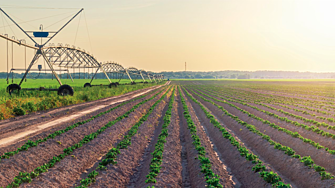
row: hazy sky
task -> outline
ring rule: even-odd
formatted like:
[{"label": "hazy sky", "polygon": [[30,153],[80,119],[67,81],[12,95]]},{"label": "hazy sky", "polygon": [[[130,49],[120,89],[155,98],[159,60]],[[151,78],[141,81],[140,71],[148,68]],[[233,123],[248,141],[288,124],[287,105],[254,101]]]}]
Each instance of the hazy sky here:
[{"label": "hazy sky", "polygon": [[[54,31],[64,23],[66,18],[83,8],[85,13],[78,17],[52,41],[56,43],[66,43],[78,46],[92,52],[99,61],[114,61],[118,62],[126,67],[133,66],[147,70],[158,71],[184,71],[184,62],[187,61],[187,71],[244,70],[291,70],[321,72],[335,71],[335,1],[317,0],[313,1],[303,0],[166,0],[61,0],[54,1],[44,0],[0,0],[0,6],[19,23],[41,18],[49,17],[49,18],[21,24],[26,30],[37,30],[40,24],[44,25],[45,30]],[[3,26],[11,22],[0,14],[0,33],[8,33],[21,39],[26,37],[14,26],[4,28]],[[23,66],[23,47],[14,46],[14,61],[18,68]],[[1,71],[5,71],[6,53],[6,41],[0,38],[0,53]],[[78,9],[34,9],[37,7],[72,8]],[[85,22],[86,18],[91,41],[90,46]],[[32,53],[28,52],[28,62],[32,57]],[[75,43],[77,27],[78,33]]]}]

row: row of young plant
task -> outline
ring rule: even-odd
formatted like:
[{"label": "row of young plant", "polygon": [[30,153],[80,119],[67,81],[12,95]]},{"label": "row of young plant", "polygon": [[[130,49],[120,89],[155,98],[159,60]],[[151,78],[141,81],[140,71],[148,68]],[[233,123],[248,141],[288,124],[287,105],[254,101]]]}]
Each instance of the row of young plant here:
[{"label": "row of young plant", "polygon": [[221,96],[211,93],[211,95],[215,96],[222,99],[226,99],[223,101],[219,100],[204,93],[198,90],[198,92],[216,101],[224,103],[239,110],[240,111],[257,120],[261,121],[265,124],[266,124],[280,131],[282,131],[291,136],[297,138],[301,139],[302,141],[311,145],[317,148],[318,149],[323,149],[329,153],[334,155],[335,154],[335,150],[331,150],[309,139],[303,137],[297,132],[293,132],[288,130],[268,121],[258,117],[253,114],[249,113],[249,112],[238,107],[228,102],[226,102],[226,100],[229,101],[238,103],[252,108],[259,111],[267,114],[274,117],[292,124],[296,126],[302,127],[310,131],[314,131],[319,134],[320,134],[321,131],[323,133],[320,135],[327,136],[333,138],[332,136],[333,134],[324,131],[316,128],[314,126],[313,128],[306,125],[295,122],[290,120],[285,117],[281,117],[268,111],[262,110],[254,106],[250,105],[246,103],[235,101],[237,100],[227,99]]},{"label": "row of young plant", "polygon": [[[335,114],[333,114],[329,113],[330,109],[325,109],[328,111],[323,111],[318,108],[317,109],[308,107],[309,106],[303,106],[305,105],[301,103],[303,102],[298,102],[300,105],[294,103],[294,101],[292,100],[286,101],[288,100],[281,100],[280,101],[279,96],[274,97],[276,96],[270,95],[269,97],[264,95],[262,96],[259,95],[251,92],[247,93],[245,92],[241,92],[231,91],[231,90],[228,92],[224,90],[221,90],[221,92],[223,91],[226,93],[231,95],[232,96],[241,98],[244,97],[243,101],[244,100],[252,100],[258,102],[263,102],[271,104],[275,104],[283,107],[286,108],[294,110],[298,112],[302,112],[303,114],[307,114],[313,116],[317,116],[307,111],[310,111],[320,113],[326,115],[330,115],[335,116]],[[298,108],[302,108],[306,110],[304,110],[292,108],[284,105],[282,104],[290,105]],[[332,121],[332,118],[330,118],[326,120],[333,122],[335,121]],[[318,117],[321,119],[326,119],[323,117]]]},{"label": "row of young plant", "polygon": [[[304,106],[304,107],[294,104],[292,101],[288,102],[287,102],[280,100],[275,99],[274,97],[270,98],[263,97],[259,96],[252,96],[245,94],[238,94],[235,92],[225,92],[227,91],[222,92],[222,90],[214,90],[217,92],[221,95],[225,95],[226,98],[235,99],[233,100],[238,100],[246,102],[252,101],[254,103],[260,103],[260,102],[277,105],[282,107],[284,108],[291,109],[295,111],[300,112],[306,115],[316,116],[316,115],[309,112],[305,110],[302,110],[289,107],[282,104],[287,104],[300,108],[308,108]],[[327,120],[330,121],[332,122],[335,121],[331,118],[321,117],[323,116],[318,116],[316,117],[323,120],[329,119]],[[331,113],[312,109],[313,110],[319,113],[322,113],[326,115],[331,115]]]},{"label": "row of young plant", "polygon": [[117,155],[121,153],[121,149],[127,149],[131,144],[131,140],[133,136],[137,133],[139,127],[144,123],[155,108],[166,96],[169,92],[167,91],[162,97],[153,104],[145,114],[141,117],[139,121],[134,124],[120,142],[119,142],[115,148],[111,148],[104,157],[104,159],[99,163],[98,167],[89,174],[87,178],[80,180],[80,185],[76,187],[79,188],[85,188],[96,181],[96,178],[99,174],[99,170],[106,170],[108,165],[110,164],[112,165],[116,165],[117,163]]},{"label": "row of young plant", "polygon": [[[324,87],[320,85],[322,87],[311,87],[309,83],[303,86],[299,84],[300,85],[292,84],[285,84],[271,83],[257,82],[251,83],[241,82],[244,84],[233,83],[228,85],[229,81],[227,84],[219,84],[225,86],[227,85],[231,87],[239,88],[244,89],[251,89],[255,91],[263,91],[271,93],[281,93],[302,97],[315,98],[315,99],[328,97],[329,98],[334,98],[334,95],[335,96],[331,90],[329,90],[329,87]],[[325,88],[327,88],[327,91],[324,91]]]},{"label": "row of young plant", "polygon": [[[321,176],[322,180],[325,179],[333,179],[334,177],[333,175],[328,172],[325,171],[325,168],[318,165],[315,165],[314,162],[310,156],[305,156],[301,158],[301,156],[297,154],[296,153],[292,148],[285,146],[279,143],[272,140],[271,140],[270,136],[267,135],[261,132],[253,125],[247,124],[247,123],[240,120],[240,121],[244,123],[247,128],[251,131],[259,135],[264,139],[268,141],[272,145],[274,145],[274,148],[280,150],[285,151],[285,155],[286,154],[294,158],[299,158],[301,162],[302,162],[307,166],[313,167]],[[225,114],[229,113],[228,111],[223,108],[223,107],[218,105],[212,101],[212,100],[219,102],[224,103],[230,106],[235,108],[240,111],[246,114],[250,117],[262,122],[263,123],[269,125],[269,126],[285,133],[295,138],[298,138],[305,142],[310,144],[318,149],[324,148],[325,147],[320,145],[320,144],[305,138],[300,135],[296,132],[293,132],[288,130],[268,121],[254,115],[232,104],[225,101],[219,100],[204,93],[198,90],[199,93],[203,95],[202,96],[192,90],[193,93],[201,98],[206,101],[209,102],[225,112]],[[330,150],[327,148],[325,150],[332,154],[335,152],[335,150]],[[233,119],[238,119],[238,117],[233,115],[232,114]],[[204,96],[205,96],[213,100],[207,99],[203,97]]]},{"label": "row of young plant", "polygon": [[152,93],[157,91],[157,89],[148,94],[141,96],[140,96],[136,98],[122,103],[116,106],[98,114],[86,120],[80,121],[69,126],[64,129],[55,131],[55,132],[50,134],[44,138],[43,139],[39,139],[35,141],[29,140],[24,144],[20,147],[15,150],[16,151],[5,152],[4,154],[0,156],[0,161],[1,163],[1,159],[9,159],[10,157],[15,155],[22,151],[27,151],[29,148],[34,147],[41,143],[45,142],[49,139],[54,139],[55,137],[67,132],[79,126],[89,122],[106,114],[114,110],[118,109],[118,108],[136,100],[143,98]]},{"label": "row of young plant", "polygon": [[[305,107],[305,105],[317,108],[319,111],[319,109],[323,109],[328,111],[332,111],[328,108],[335,109],[335,107],[333,106],[328,106],[324,104],[319,104],[318,101],[302,99],[298,98],[283,96],[274,95],[270,94],[266,94],[258,93],[247,91],[233,89],[229,88],[221,87],[217,87],[215,88],[220,88],[221,92],[224,91],[229,91],[229,93],[233,93],[233,96],[242,96],[240,95],[254,96],[255,98],[266,99],[270,101],[274,101],[282,103],[290,104],[299,104]],[[308,108],[307,106],[306,110]]]},{"label": "row of young plant", "polygon": [[323,98],[327,97],[330,98],[334,98],[335,96],[332,90],[329,90],[329,87],[324,87],[324,85],[318,84],[306,84],[302,82],[297,84],[285,84],[277,82],[278,83],[270,83],[258,82],[250,84],[244,82],[244,84],[242,85],[233,83],[232,86],[240,88],[244,88],[269,92],[278,93],[282,93],[289,94],[295,96],[305,97],[316,98]]},{"label": "row of young plant", "polygon": [[[274,97],[270,98],[265,97],[261,97],[257,95],[251,95],[253,96],[247,95],[247,96],[242,94],[242,96],[240,93],[238,97],[235,92],[231,93],[229,93],[230,96],[234,96],[235,100],[236,98],[247,101],[253,100],[251,101],[256,102],[260,102],[277,105],[282,107],[285,108],[296,111],[296,112],[300,112],[306,115],[314,116],[315,117],[322,120],[326,120],[330,122],[335,122],[335,119],[333,118],[329,118],[321,116],[317,116],[313,113],[306,111],[307,110],[319,113],[321,113],[325,115],[328,115],[335,116],[335,114],[332,114],[328,112],[317,109],[310,108],[305,106],[301,106],[293,103],[291,102],[292,101],[288,102],[282,100],[278,100],[275,98]],[[298,108],[291,108],[291,107],[282,104],[292,105]],[[306,109],[306,110],[296,109],[299,108],[303,108]],[[243,95],[244,98],[242,98]]]},{"label": "row of young plant", "polygon": [[[307,109],[311,109],[315,110],[315,109],[307,107],[308,106],[316,108],[316,112],[323,113],[325,112],[320,110],[321,109],[325,109],[323,110],[331,111],[330,109],[334,110],[335,108],[335,106],[328,105],[324,104],[320,104],[320,102],[319,101],[304,99],[297,98],[284,96],[279,96],[268,94],[257,93],[251,92],[247,92],[239,90],[238,91],[234,91],[234,92],[233,96],[242,94],[240,93],[242,92],[248,96],[254,96],[257,98],[265,100],[266,99],[269,101],[274,101],[290,105],[294,105],[299,104],[303,106],[296,105],[298,106],[295,107],[299,107]],[[229,90],[229,92],[232,92],[232,90]]]},{"label": "row of young plant", "polygon": [[139,103],[135,105],[128,111],[114,120],[109,122],[101,128],[99,129],[95,132],[85,136],[80,142],[69,147],[64,149],[62,154],[53,157],[49,162],[42,165],[36,168],[31,172],[19,172],[18,176],[14,177],[13,182],[8,185],[7,188],[16,187],[17,187],[23,183],[29,183],[35,178],[39,176],[43,173],[49,171],[47,170],[55,166],[55,164],[59,162],[67,156],[74,152],[77,149],[88,143],[94,139],[98,137],[98,135],[102,133],[108,128],[112,126],[123,119],[128,117],[130,113],[135,111],[138,107],[147,102],[153,99],[163,91],[163,90],[161,91],[150,98],[142,101]]},{"label": "row of young plant", "polygon": [[314,124],[319,127],[320,126],[326,127],[327,129],[331,129],[335,130],[335,126],[330,125],[324,122],[319,122],[313,119],[310,119],[300,116],[290,113],[281,109],[278,109],[262,103],[258,103],[256,102],[254,103],[268,108],[279,112],[292,117],[302,120],[307,123],[311,123]]},{"label": "row of young plant", "polygon": [[[246,160],[251,161],[254,165],[252,169],[254,172],[258,172],[263,179],[268,183],[272,184],[275,187],[285,188],[292,187],[288,184],[283,183],[281,177],[273,171],[269,171],[263,163],[259,158],[258,156],[254,154],[250,151],[244,146],[235,139],[235,137],[230,134],[216,119],[200,102],[196,99],[184,88],[185,93],[196,103],[198,104],[212,124],[222,132],[223,137],[229,140],[233,146],[236,146],[238,151],[239,151],[241,156],[245,156]],[[225,110],[225,114],[231,117],[235,117],[229,113]],[[234,119],[240,123],[245,123],[236,119]],[[224,110],[221,106],[220,109]]]},{"label": "row of young plant", "polygon": [[169,134],[168,133],[168,127],[171,121],[171,112],[172,110],[175,97],[174,95],[175,93],[175,89],[174,89],[166,112],[163,119],[163,123],[161,132],[158,137],[157,143],[155,145],[155,149],[152,154],[152,157],[150,165],[150,171],[148,175],[145,177],[147,178],[145,182],[148,183],[157,183],[156,179],[155,179],[160,172],[162,162],[163,158],[164,144],[166,143],[166,139]]},{"label": "row of young plant", "polygon": [[187,122],[188,129],[190,130],[190,133],[193,140],[192,144],[193,144],[195,148],[198,152],[198,156],[197,158],[201,164],[200,169],[201,167],[201,172],[204,174],[207,185],[207,187],[214,187],[223,188],[223,187],[220,183],[220,177],[212,171],[211,166],[212,168],[211,161],[206,156],[206,152],[204,147],[201,145],[201,141],[198,135],[197,134],[197,129],[193,121],[189,112],[187,104],[183,96],[179,86],[178,87],[180,96],[184,112],[183,113],[184,116]]},{"label": "row of young plant", "polygon": [[[297,98],[302,98],[304,100],[312,101],[319,100],[319,102],[327,104],[334,104],[335,99],[333,98],[327,98],[323,96],[316,96],[310,95],[311,87],[309,87],[308,90],[309,90],[307,95],[300,95],[299,91],[294,91],[292,87],[290,90],[289,90],[282,92],[283,91],[277,92],[272,92],[272,93],[279,94],[285,94],[290,96],[288,97]],[[269,94],[266,90],[264,91],[268,93],[267,94],[271,95],[271,92]],[[254,90],[257,91],[259,91],[259,89]],[[314,99],[315,100],[310,100],[310,99]]]},{"label": "row of young plant", "polygon": [[226,97],[228,96],[222,97],[223,96],[216,94],[217,93],[213,90],[209,90],[214,96],[230,101],[239,103],[252,108],[259,111],[267,114],[281,120],[299,127],[303,127],[305,130],[312,131],[323,136],[324,136],[335,139],[335,134],[330,133],[326,131],[319,129],[319,126],[322,126],[328,128],[326,129],[331,129],[335,130],[335,126],[329,125],[323,122],[320,122],[302,117],[273,107],[260,103],[256,102],[252,102],[254,103],[271,109],[280,112],[284,114],[304,121],[305,122],[312,123],[316,125],[317,126],[311,126],[300,123],[296,121],[291,120],[286,117],[282,117],[270,112],[258,108],[254,106],[250,105],[243,100],[238,99],[231,97]]}]

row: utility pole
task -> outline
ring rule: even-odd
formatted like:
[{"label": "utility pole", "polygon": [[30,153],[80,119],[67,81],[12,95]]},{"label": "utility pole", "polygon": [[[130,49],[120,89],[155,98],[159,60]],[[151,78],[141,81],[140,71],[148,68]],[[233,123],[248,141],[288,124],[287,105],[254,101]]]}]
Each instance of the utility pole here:
[{"label": "utility pole", "polygon": [[186,71],[186,61],[185,63],[185,73]]}]

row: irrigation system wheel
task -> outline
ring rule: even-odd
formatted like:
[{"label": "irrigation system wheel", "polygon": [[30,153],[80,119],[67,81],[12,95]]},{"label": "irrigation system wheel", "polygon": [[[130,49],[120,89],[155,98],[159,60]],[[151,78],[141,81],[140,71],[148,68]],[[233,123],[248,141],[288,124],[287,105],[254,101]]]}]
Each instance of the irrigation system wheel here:
[{"label": "irrigation system wheel", "polygon": [[120,85],[119,82],[115,82],[115,84]]},{"label": "irrigation system wheel", "polygon": [[92,87],[90,83],[85,83],[84,85],[84,89],[86,87]]},{"label": "irrigation system wheel", "polygon": [[133,81],[132,83],[131,81],[131,85],[135,85],[137,83]]},{"label": "irrigation system wheel", "polygon": [[117,87],[117,84],[115,83],[110,83],[109,86],[109,88],[116,87]]},{"label": "irrigation system wheel", "polygon": [[146,82],[145,80],[144,84],[148,84],[147,80]]},{"label": "irrigation system wheel", "polygon": [[58,95],[64,96],[68,96],[67,95],[73,96],[74,92],[72,87],[68,85],[64,84],[65,85],[61,85],[58,90]]},{"label": "irrigation system wheel", "polygon": [[11,84],[7,87],[7,91],[10,95],[15,91],[19,92],[21,89],[21,87],[17,84]]}]

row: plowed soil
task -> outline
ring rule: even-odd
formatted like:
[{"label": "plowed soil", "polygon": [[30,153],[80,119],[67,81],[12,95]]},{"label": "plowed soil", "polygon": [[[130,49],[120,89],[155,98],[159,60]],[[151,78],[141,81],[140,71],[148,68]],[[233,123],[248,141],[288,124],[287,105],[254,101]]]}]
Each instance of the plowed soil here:
[{"label": "plowed soil", "polygon": [[[200,153],[194,141],[195,135],[199,138],[200,145],[204,148],[204,155],[210,162],[210,170],[217,175],[219,187],[230,188],[260,188],[264,187],[269,188],[274,187],[257,173],[253,171],[254,164],[241,155],[237,147],[221,133],[223,128],[242,146],[261,160],[267,171],[272,171],[281,177],[281,181],[291,187],[305,188],[334,187],[335,181],[331,178],[322,179],[320,173],[315,170],[313,166],[305,166],[301,159],[295,158],[276,148],[261,136],[251,131],[237,119],[253,126],[274,141],[292,149],[302,157],[310,156],[316,165],[324,167],[331,177],[335,173],[334,156],[323,148],[319,149],[305,142],[241,112],[239,108],[288,130],[298,133],[304,137],[334,150],[335,139],[299,127],[236,102],[229,102],[237,108],[213,99],[225,100],[213,95],[217,94],[223,97],[242,99],[231,94],[237,91],[243,91],[241,95],[249,92],[294,97],[303,100],[308,99],[308,94],[296,95],[282,91],[276,94],[272,91],[233,87],[220,86],[214,81],[205,82],[201,81],[174,81],[163,86],[159,86],[136,91],[124,95],[32,114],[0,122],[0,154],[13,151],[25,144],[29,140],[34,141],[45,138],[56,131],[62,130],[76,123],[81,122],[78,126],[34,146],[0,160],[0,187],[5,187],[12,183],[17,176],[25,172],[30,173],[41,166],[47,163],[54,157],[64,153],[64,149],[74,146],[89,135],[98,131],[102,132],[58,161],[46,171],[41,173],[36,177],[32,177],[30,182],[21,182],[19,187],[43,188],[74,187],[85,184],[83,180],[92,180],[87,187],[118,187],[141,188],[145,187],[202,188],[210,186],[204,174],[205,170],[199,157]],[[171,120],[167,128],[168,135],[165,139],[162,155],[162,161],[154,183],[147,183],[147,174],[152,173],[150,167],[163,124],[167,117]],[[131,128],[139,122],[141,123],[136,132],[132,135],[126,148],[120,149],[120,153],[116,157],[116,164],[108,163],[105,169],[97,169],[103,160],[108,159],[108,152],[119,145],[132,132]],[[301,123],[303,121],[253,103],[251,100],[248,104]],[[303,116],[302,112],[297,112],[272,104],[267,104],[280,109]],[[174,98],[170,116],[166,116],[174,89]],[[93,119],[89,119],[123,103],[122,106]],[[144,102],[122,119],[123,115],[140,102]],[[191,122],[184,117],[184,107],[189,111]],[[223,127],[217,128],[209,118],[213,118]],[[91,173],[96,171],[100,173],[93,178],[89,179]],[[102,130],[105,125],[114,122],[112,126]],[[186,107],[182,105],[181,95],[185,99]],[[233,117],[226,115],[222,109],[227,110]],[[143,122],[141,118],[149,112],[148,116]],[[332,133],[335,131],[324,128],[321,129]],[[312,99],[316,102],[322,102],[322,99]],[[220,87],[224,88],[225,92],[220,93]],[[190,128],[190,124],[194,124],[195,129]],[[208,95],[208,97],[198,91],[200,90]],[[162,98],[153,109],[152,106]],[[191,94],[196,101],[191,98],[187,93]],[[211,93],[210,89],[217,90]],[[205,100],[197,95],[203,96]]]}]

